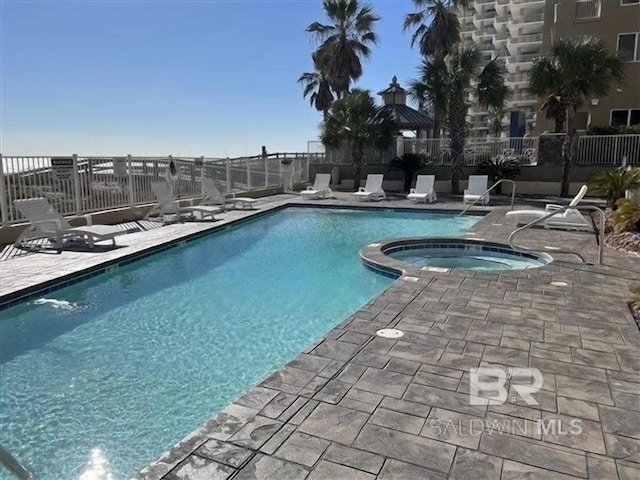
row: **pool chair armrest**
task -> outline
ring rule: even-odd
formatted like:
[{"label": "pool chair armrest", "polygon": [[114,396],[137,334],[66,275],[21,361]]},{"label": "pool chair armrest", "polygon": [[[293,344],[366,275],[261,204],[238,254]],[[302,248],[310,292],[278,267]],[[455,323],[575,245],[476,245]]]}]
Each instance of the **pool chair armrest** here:
[{"label": "pool chair armrest", "polygon": [[545,207],[545,211],[548,212],[549,212],[562,209],[563,208],[565,208],[561,205],[553,204],[547,204]]},{"label": "pool chair armrest", "polygon": [[313,186],[307,186],[306,189],[308,191],[314,191],[314,190]]},{"label": "pool chair armrest", "polygon": [[364,187],[359,187],[358,192],[366,192],[366,191]]},{"label": "pool chair armrest", "polygon": [[413,194],[417,193],[415,188],[410,188],[410,192],[408,193]]}]

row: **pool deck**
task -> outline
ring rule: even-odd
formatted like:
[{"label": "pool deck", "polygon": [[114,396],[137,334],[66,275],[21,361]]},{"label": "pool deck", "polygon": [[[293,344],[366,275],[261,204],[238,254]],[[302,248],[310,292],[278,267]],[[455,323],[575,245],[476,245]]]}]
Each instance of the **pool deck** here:
[{"label": "pool deck", "polygon": [[[401,278],[278,371],[260,383],[137,475],[137,479],[311,479],[560,479],[575,478],[637,480],[640,476],[640,333],[628,309],[629,286],[640,278],[640,257],[605,248],[605,266],[584,264],[569,256],[558,256],[552,264],[537,269],[495,272],[452,271],[444,272],[417,271]],[[22,254],[6,250],[0,262],[0,295],[6,299],[19,297],[39,285],[56,282],[145,251],[287,203],[303,201],[293,194],[261,199],[259,210],[226,212],[220,222],[190,222],[126,234],[117,240],[123,247],[96,253]],[[517,390],[531,379],[515,374],[507,379],[508,395],[504,405],[471,405],[470,369],[478,367],[515,368],[531,367],[541,371],[545,383],[533,396],[538,404],[524,401]],[[531,229],[523,237],[526,246],[558,245],[580,250],[593,263],[597,249],[594,234]],[[490,211],[464,236],[504,243],[514,227],[505,222],[505,207],[475,208]],[[357,206],[461,209],[461,203],[449,202],[417,206],[400,199]],[[405,335],[398,339],[383,339],[374,334],[380,328],[399,328]],[[349,196],[339,194],[338,199],[306,202],[350,206]]]}]

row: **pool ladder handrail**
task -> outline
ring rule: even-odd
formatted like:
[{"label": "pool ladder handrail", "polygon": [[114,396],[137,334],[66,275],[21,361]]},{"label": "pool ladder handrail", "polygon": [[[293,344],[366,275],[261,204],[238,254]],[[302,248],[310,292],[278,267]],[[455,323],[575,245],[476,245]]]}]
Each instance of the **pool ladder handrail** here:
[{"label": "pool ladder handrail", "polygon": [[[516,229],[509,235],[508,240],[509,246],[514,249],[525,252],[550,252],[577,256],[584,264],[586,261],[582,254],[571,250],[553,249],[532,249],[517,245],[514,241],[514,237],[520,232],[545,221],[549,218],[553,216],[571,209],[579,209],[568,205],[555,209],[544,216],[537,219],[523,226]],[[599,207],[592,205],[586,205],[579,207],[582,209],[597,211],[600,215],[600,225],[598,237],[598,244],[597,263],[603,266],[604,237],[606,218],[604,211]]]},{"label": "pool ladder handrail", "polygon": [[513,210],[514,206],[515,195],[516,189],[516,182],[510,179],[500,179],[491,186],[485,191],[469,205],[462,211],[457,215],[460,216],[467,212],[471,208],[488,193],[492,191],[497,186],[504,182],[509,182],[513,185],[511,197],[511,203],[510,210]]},{"label": "pool ladder handrail", "polygon": [[22,464],[14,457],[0,444],[0,465],[8,469],[14,476],[20,480],[32,480],[34,477],[33,473]]}]

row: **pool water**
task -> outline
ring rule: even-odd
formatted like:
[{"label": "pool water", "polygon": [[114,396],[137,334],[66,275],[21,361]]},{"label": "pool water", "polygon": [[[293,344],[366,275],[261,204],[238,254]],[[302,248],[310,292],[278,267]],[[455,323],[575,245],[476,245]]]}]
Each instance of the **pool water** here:
[{"label": "pool water", "polygon": [[423,266],[439,268],[477,270],[505,270],[535,268],[545,265],[546,261],[530,257],[518,256],[509,253],[491,252],[485,250],[473,251],[456,250],[451,248],[426,248],[406,250],[390,253],[391,257],[405,262]]},{"label": "pool water", "polygon": [[363,268],[358,255],[360,247],[375,240],[399,236],[459,235],[480,217],[423,212],[288,208],[71,285],[7,309],[0,314],[0,372],[2,380],[0,403],[0,443],[19,459],[33,468],[38,479],[128,478],[259,381],[284,364],[389,285],[392,280]]}]

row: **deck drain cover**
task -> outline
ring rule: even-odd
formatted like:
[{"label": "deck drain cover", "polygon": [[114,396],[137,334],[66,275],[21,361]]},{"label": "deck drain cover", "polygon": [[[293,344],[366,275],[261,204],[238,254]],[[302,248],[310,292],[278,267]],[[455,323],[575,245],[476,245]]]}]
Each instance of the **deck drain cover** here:
[{"label": "deck drain cover", "polygon": [[405,332],[395,329],[382,329],[377,331],[376,330],[376,335],[380,337],[387,338],[399,338],[403,336]]},{"label": "deck drain cover", "polygon": [[563,281],[553,281],[549,284],[553,286],[564,287],[568,286],[568,283]]}]

